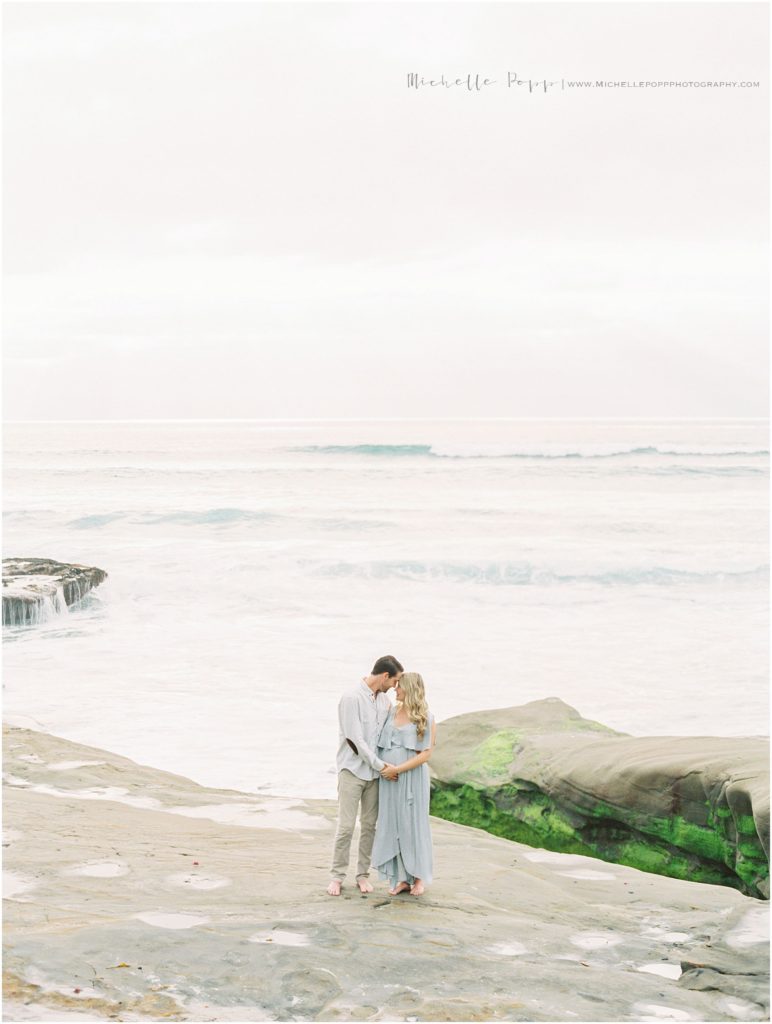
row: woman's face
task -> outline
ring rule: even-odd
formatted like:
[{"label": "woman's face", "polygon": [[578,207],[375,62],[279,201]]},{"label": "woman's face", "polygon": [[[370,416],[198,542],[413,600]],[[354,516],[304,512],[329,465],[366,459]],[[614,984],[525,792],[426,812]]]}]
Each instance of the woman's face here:
[{"label": "woman's face", "polygon": [[400,683],[398,682],[395,688],[395,695],[397,701],[404,701],[404,691],[402,688]]}]

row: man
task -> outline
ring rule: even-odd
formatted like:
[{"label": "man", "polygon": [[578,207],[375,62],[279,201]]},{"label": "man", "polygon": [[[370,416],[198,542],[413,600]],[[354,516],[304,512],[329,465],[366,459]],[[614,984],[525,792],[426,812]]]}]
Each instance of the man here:
[{"label": "man", "polygon": [[360,835],[356,880],[359,889],[363,894],[374,891],[369,879],[370,860],[378,813],[379,777],[392,767],[377,757],[377,739],[391,707],[387,692],[396,685],[404,670],[401,664],[392,656],[383,656],[376,661],[370,675],[361,680],[357,687],[345,693],[339,703],[339,745],[337,754],[338,782],[338,820],[334,849],[331,881],[326,893],[338,897],[348,869],[351,842],[358,813],[360,822]]}]

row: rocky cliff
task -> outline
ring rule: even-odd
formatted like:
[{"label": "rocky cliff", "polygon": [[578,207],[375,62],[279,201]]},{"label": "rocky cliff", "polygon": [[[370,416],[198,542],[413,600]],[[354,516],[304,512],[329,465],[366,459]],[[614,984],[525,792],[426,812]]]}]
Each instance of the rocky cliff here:
[{"label": "rocky cliff", "polygon": [[437,747],[432,757],[432,814],[550,850],[587,855],[678,878],[729,885],[756,897],[769,898],[769,753],[766,739],[699,737],[633,737],[615,732],[598,723],[584,719],[575,709],[554,698],[518,706],[463,715],[439,723]]},{"label": "rocky cliff", "polygon": [[36,624],[62,612],[79,601],[91,590],[105,580],[108,574],[99,568],[65,563],[43,558],[5,558],[3,562],[2,597],[3,625],[19,625]]}]

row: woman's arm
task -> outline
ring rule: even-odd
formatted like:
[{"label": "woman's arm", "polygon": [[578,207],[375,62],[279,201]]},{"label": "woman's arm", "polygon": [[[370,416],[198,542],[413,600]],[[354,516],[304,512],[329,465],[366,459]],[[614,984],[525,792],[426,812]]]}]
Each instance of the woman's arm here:
[{"label": "woman's arm", "polygon": [[413,757],[402,763],[393,767],[385,777],[390,779],[392,772],[399,774],[414,769],[429,760],[436,742],[436,723],[432,722],[431,746],[426,750],[422,751]]}]

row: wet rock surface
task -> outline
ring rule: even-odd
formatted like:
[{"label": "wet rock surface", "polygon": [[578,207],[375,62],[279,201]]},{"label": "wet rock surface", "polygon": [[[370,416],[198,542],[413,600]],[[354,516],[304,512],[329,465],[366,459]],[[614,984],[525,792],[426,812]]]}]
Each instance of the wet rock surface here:
[{"label": "wet rock surface", "polygon": [[587,719],[561,700],[547,699],[516,707],[471,713],[442,721],[430,767],[432,775],[432,813],[509,838],[563,852],[584,854],[677,878],[728,885],[755,897],[769,898],[769,746],[764,738],[668,737],[630,737]]},{"label": "wet rock surface", "polygon": [[422,898],[388,896],[385,882],[363,897],[349,881],[339,899],[325,895],[335,819],[334,802],[274,799],[203,787],[185,778],[135,764],[126,758],[29,730],[6,727],[4,871],[6,1020],[518,1020],[522,1021],[761,1020],[768,1015],[767,904],[725,887],[692,883],[536,849],[433,817],[436,881]]},{"label": "wet rock surface", "polygon": [[107,573],[99,568],[65,563],[43,558],[5,558],[3,562],[2,601],[4,625],[21,625],[36,624],[78,602],[91,590],[106,579]]}]

